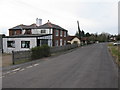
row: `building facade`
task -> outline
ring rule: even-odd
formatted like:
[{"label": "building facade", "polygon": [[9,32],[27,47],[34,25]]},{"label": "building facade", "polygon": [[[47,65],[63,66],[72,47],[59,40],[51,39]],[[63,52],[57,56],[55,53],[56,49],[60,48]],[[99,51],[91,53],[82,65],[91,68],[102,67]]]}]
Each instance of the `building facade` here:
[{"label": "building facade", "polygon": [[12,51],[22,51],[29,50],[34,47],[36,46],[40,46],[46,44],[51,47],[52,47],[52,35],[48,34],[50,35],[28,35],[14,36],[7,36],[3,38],[3,52],[8,53],[12,53]]},{"label": "building facade", "polygon": [[55,46],[59,46],[66,45],[67,41],[67,39],[68,31],[61,27],[57,25],[53,24],[52,23],[48,21],[48,22],[42,25],[38,26],[36,25],[38,24],[33,24],[28,26],[26,25],[22,25],[22,24],[17,26],[10,29],[9,30],[9,36],[20,35],[41,35],[52,34],[53,42],[52,40],[52,45]]},{"label": "building facade", "polygon": [[68,36],[67,39],[67,44],[78,44],[79,47],[81,43],[81,40],[76,36]]},{"label": "building facade", "polygon": [[[66,45],[67,41],[67,39],[68,31],[63,28],[48,21],[48,22],[42,25],[40,24],[24,25],[22,24],[9,29],[9,36],[4,37],[3,40],[3,51],[7,53],[11,53],[13,51],[30,50],[29,49],[34,47],[36,46],[40,46],[44,44],[46,44],[51,47],[54,46],[61,46]],[[36,22],[38,22],[37,20]]]}]

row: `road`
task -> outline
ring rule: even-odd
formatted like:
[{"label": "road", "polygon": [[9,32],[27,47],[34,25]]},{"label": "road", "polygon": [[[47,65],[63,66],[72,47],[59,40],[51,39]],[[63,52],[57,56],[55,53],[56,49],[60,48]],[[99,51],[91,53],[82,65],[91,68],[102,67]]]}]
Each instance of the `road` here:
[{"label": "road", "polygon": [[45,61],[30,66],[26,66],[26,68],[21,69],[21,68],[12,71],[15,71],[8,74],[6,74],[3,78],[3,88],[117,88],[118,86],[118,70],[116,65],[114,62],[112,57],[109,52],[106,44],[105,43],[101,43],[99,44],[95,44],[87,46],[82,47],[75,50],[71,52],[54,57],[50,58],[50,57],[45,59]]}]

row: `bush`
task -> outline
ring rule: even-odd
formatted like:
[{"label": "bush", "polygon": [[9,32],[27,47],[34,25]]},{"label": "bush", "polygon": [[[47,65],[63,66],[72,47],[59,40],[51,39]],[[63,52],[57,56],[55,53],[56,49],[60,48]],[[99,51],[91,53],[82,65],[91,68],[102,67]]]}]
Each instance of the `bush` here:
[{"label": "bush", "polygon": [[47,57],[50,56],[50,47],[47,45],[43,45],[41,46],[35,47],[31,49],[32,53],[31,58],[33,59],[31,60],[38,59],[43,57]]}]

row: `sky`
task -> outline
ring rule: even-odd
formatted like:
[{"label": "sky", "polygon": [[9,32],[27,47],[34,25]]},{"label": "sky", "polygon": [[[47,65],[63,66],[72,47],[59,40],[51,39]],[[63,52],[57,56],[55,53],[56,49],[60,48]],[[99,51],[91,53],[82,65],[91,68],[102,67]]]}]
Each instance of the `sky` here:
[{"label": "sky", "polygon": [[29,25],[35,23],[36,23],[36,18],[38,18],[42,19],[42,24],[46,23],[49,20],[51,23],[56,24],[68,30],[69,35],[75,35],[75,34],[78,29],[77,24],[77,20],[78,20],[80,25],[80,29],[85,31],[87,34],[87,32],[92,33],[96,33],[100,34],[100,33],[104,32],[112,34],[117,34],[118,32],[118,1],[120,0],[0,0],[0,34],[4,34],[9,35],[8,33],[8,29],[21,24]]}]

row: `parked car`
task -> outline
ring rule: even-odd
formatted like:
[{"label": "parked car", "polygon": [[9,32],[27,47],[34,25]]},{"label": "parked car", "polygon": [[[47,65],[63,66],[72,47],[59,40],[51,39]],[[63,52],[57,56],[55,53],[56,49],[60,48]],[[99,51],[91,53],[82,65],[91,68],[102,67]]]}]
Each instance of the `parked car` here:
[{"label": "parked car", "polygon": [[115,46],[120,45],[120,41],[116,41],[118,42],[114,42],[113,45]]}]

